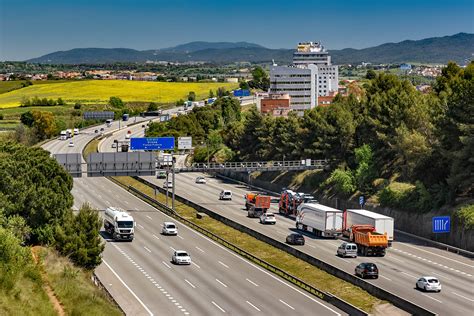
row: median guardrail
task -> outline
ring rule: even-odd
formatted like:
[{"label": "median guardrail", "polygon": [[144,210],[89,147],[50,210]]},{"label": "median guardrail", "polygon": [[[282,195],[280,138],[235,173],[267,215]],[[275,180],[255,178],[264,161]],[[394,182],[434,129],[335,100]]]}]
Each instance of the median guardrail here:
[{"label": "median guardrail", "polygon": [[[350,315],[363,316],[369,314],[360,309],[332,294],[318,289],[296,277],[273,265],[240,248],[217,235],[203,228],[191,221],[181,216],[165,205],[146,194],[145,194],[132,186],[125,186],[117,180],[113,178],[108,178],[113,182],[125,188],[131,192],[168,215],[173,217],[190,227],[211,239],[219,243],[237,254],[275,274],[296,285],[307,292],[314,295],[323,300],[329,303]],[[156,187],[161,193],[162,188]]]},{"label": "median guardrail", "polygon": [[[193,208],[200,212],[205,213],[212,218],[220,221],[229,226],[247,234],[271,245],[313,265],[335,276],[359,287],[365,290],[369,293],[380,299],[388,301],[394,305],[414,315],[437,315],[437,314],[414,303],[392,293],[368,282],[356,276],[346,272],[332,265],[301,251],[284,243],[274,239],[234,221],[212,211],[204,207],[186,199],[179,195],[175,194],[176,200]],[[137,180],[163,193],[164,189],[139,177],[133,177]]]}]

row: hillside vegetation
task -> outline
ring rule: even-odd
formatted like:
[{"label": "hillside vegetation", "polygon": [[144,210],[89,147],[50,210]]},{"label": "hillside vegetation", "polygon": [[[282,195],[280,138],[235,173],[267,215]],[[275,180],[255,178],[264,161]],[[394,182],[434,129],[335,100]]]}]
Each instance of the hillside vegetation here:
[{"label": "hillside vegetation", "polygon": [[328,107],[317,107],[304,113],[303,117],[292,115],[288,118],[262,116],[255,108],[245,113],[241,113],[238,101],[230,98],[219,98],[213,105],[195,109],[191,114],[174,118],[168,122],[151,124],[147,136],[171,135],[176,136],[192,135],[195,142],[194,160],[206,162],[208,153],[213,161],[237,160],[250,161],[317,159],[329,159],[330,165],[314,184],[319,189],[332,191],[327,193],[345,197],[362,194],[372,196],[384,206],[396,207],[409,212],[423,212],[473,196],[474,171],[472,161],[474,152],[474,62],[464,69],[453,63],[448,64],[434,84],[432,93],[425,95],[417,91],[409,81],[401,80],[394,75],[380,74],[366,83],[360,93],[336,98],[334,104]]},{"label": "hillside vegetation", "polygon": [[70,103],[78,102],[87,104],[94,103],[106,103],[111,96],[116,96],[127,102],[135,101],[142,102],[173,103],[180,99],[187,99],[189,91],[194,91],[197,99],[202,99],[207,97],[210,90],[216,91],[219,87],[223,87],[227,89],[235,88],[239,85],[230,83],[181,83],[159,82],[129,81],[121,80],[86,80],[82,81],[76,81],[33,85],[20,89],[0,94],[0,108],[19,107],[23,99],[36,97],[41,98],[55,99],[62,98],[65,102]]}]

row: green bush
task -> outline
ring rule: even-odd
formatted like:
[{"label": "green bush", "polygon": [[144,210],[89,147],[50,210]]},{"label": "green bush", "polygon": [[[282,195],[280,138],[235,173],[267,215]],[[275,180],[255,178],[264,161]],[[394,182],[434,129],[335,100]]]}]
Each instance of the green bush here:
[{"label": "green bush", "polygon": [[474,229],[474,204],[469,204],[471,205],[466,205],[462,207],[455,212],[455,216],[459,218],[463,226],[466,230]]},{"label": "green bush", "polygon": [[425,212],[429,211],[433,206],[432,197],[422,182],[417,181],[415,185],[409,183],[393,182],[380,191],[378,195],[379,201],[382,206],[397,208],[398,209],[410,211]]},{"label": "green bush", "polygon": [[333,171],[330,176],[327,180],[327,183],[331,183],[335,185],[337,191],[341,193],[348,194],[350,194],[354,192],[356,188],[354,182],[354,178],[350,170],[343,170],[345,169],[338,168]]}]

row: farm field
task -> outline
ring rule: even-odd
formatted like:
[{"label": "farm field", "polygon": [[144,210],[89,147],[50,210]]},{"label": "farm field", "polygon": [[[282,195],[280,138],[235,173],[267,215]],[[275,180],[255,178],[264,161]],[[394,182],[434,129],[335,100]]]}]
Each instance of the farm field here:
[{"label": "farm field", "polygon": [[197,99],[203,99],[207,97],[211,89],[215,92],[220,86],[230,90],[238,87],[238,84],[232,83],[181,83],[159,82],[128,81],[120,80],[86,80],[84,81],[77,81],[53,83],[49,84],[36,84],[20,89],[0,94],[0,108],[7,108],[16,107],[20,105],[23,98],[31,98],[35,97],[56,99],[60,97],[67,103],[73,103],[78,102],[86,104],[95,103],[106,103],[111,96],[116,96],[127,102],[133,101],[142,102],[173,103],[180,99],[186,100],[189,91],[195,91]]}]

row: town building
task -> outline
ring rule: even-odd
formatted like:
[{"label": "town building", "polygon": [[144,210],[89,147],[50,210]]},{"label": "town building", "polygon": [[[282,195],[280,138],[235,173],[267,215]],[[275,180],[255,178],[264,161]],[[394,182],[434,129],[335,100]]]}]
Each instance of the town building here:
[{"label": "town building", "polygon": [[273,114],[275,110],[278,110],[280,114],[281,112],[286,110],[290,111],[290,98],[289,94],[270,94],[267,96],[260,100],[260,112],[263,114]]},{"label": "town building", "polygon": [[323,96],[329,96],[338,91],[338,66],[332,64],[330,55],[320,43],[314,42],[305,42],[298,44],[297,50],[293,53],[293,64],[290,66],[280,66],[274,65],[270,67],[270,85],[269,94],[276,94],[287,93],[290,97],[290,108],[301,112],[307,109],[311,109],[318,105],[318,97]]}]

